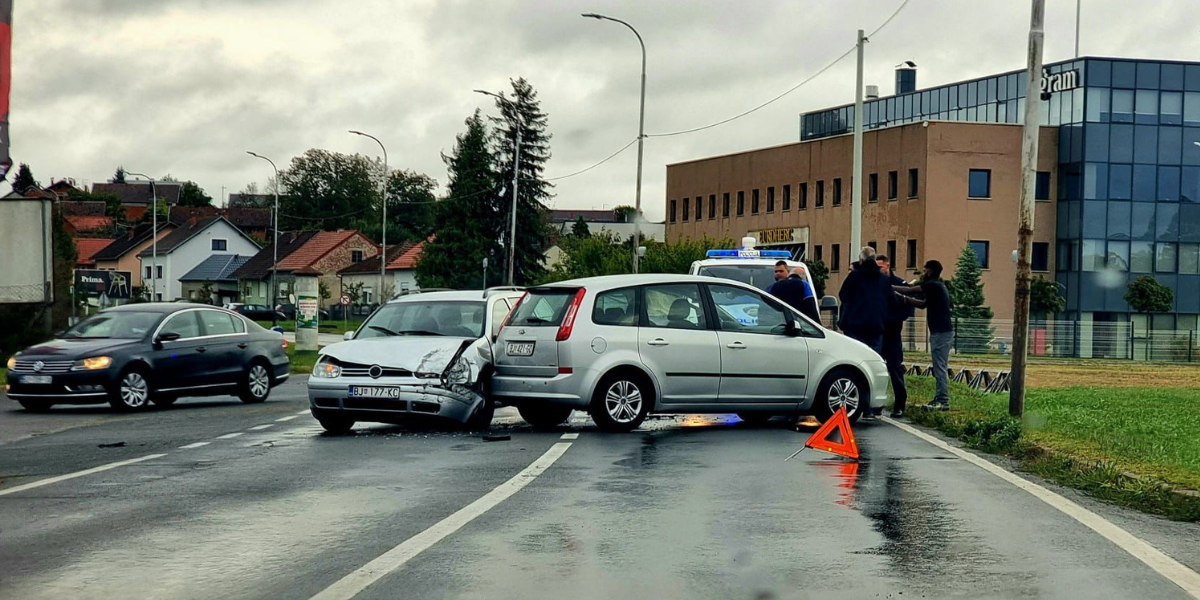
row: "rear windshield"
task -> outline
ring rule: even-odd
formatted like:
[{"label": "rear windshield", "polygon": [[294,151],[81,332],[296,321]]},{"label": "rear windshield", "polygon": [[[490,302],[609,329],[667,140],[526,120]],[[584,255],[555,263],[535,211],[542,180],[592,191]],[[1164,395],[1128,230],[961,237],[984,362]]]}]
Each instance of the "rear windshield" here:
[{"label": "rear windshield", "polygon": [[728,279],[748,284],[765,291],[774,281],[774,265],[744,265],[725,265],[703,266],[698,270],[698,275]]},{"label": "rear windshield", "polygon": [[548,327],[559,327],[565,315],[566,310],[577,290],[567,288],[559,289],[550,289],[530,290],[527,295],[517,308],[510,324],[515,326]]}]

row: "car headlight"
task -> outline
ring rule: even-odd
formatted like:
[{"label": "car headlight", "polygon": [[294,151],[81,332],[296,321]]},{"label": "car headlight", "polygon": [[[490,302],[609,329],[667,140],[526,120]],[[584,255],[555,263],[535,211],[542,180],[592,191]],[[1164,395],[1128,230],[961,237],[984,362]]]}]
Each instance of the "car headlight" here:
[{"label": "car headlight", "polygon": [[7,365],[7,369],[10,370],[15,370],[16,364],[16,360],[15,356],[8,358]]},{"label": "car headlight", "polygon": [[98,356],[75,361],[72,367],[72,371],[85,370],[102,370],[107,368],[112,365],[112,359],[108,356]]},{"label": "car headlight", "polygon": [[327,356],[322,356],[315,365],[312,375],[319,378],[336,378],[340,376],[342,371],[341,367],[335,363]]},{"label": "car headlight", "polygon": [[470,382],[471,369],[470,364],[465,358],[460,356],[451,366],[447,372],[445,379],[447,383],[454,384],[466,384]]}]

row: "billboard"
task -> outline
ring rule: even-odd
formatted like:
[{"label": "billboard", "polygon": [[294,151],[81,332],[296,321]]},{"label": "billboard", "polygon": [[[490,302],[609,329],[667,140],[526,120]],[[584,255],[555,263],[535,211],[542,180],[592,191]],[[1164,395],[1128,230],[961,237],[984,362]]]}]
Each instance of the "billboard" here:
[{"label": "billboard", "polygon": [[74,270],[74,285],[76,292],[92,297],[105,297],[109,299],[131,299],[131,272],[127,271],[97,270]]},{"label": "billboard", "polygon": [[51,199],[10,197],[0,200],[0,223],[5,227],[0,239],[0,297],[0,303],[48,303],[53,301],[52,205]]}]

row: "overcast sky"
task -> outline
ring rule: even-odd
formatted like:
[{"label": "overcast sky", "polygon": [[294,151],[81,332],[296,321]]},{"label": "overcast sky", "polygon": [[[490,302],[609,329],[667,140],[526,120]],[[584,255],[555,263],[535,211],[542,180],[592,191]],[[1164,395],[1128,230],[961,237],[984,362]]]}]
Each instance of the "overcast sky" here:
[{"label": "overcast sky", "polygon": [[[580,12],[598,12],[631,22],[644,37],[648,52],[647,133],[675,131],[712,123],[741,112],[783,92],[852,47],[856,28],[873,31],[903,0],[753,0],[700,2],[621,0],[15,0],[11,132],[13,161],[29,163],[40,181],[70,177],[87,184],[107,180],[119,163],[129,170],[195,180],[215,198],[267,180],[270,166],[243,153],[250,149],[273,158],[280,167],[310,147],[378,155],[377,146],[346,131],[359,128],[384,140],[393,166],[424,172],[444,184],[447,176],[439,153],[450,151],[466,117],[478,106],[495,115],[487,98],[471,92],[475,88],[504,90],[510,77],[526,77],[538,92],[554,138],[547,176],[565,175],[594,164],[637,137],[639,50],[633,34],[619,24],[580,18]],[[866,82],[891,93],[894,65],[906,59],[919,64],[918,88],[1024,67],[1030,3],[1024,0],[913,0],[866,48]],[[798,140],[798,113],[853,101],[853,56],[775,104],[729,124],[694,134],[646,140],[643,202],[648,218],[662,219],[666,164]],[[1200,3],[1195,0],[1083,0],[1082,54],[1200,61]],[[633,203],[637,146],[590,172],[556,182],[554,207],[603,208]],[[1047,0],[1046,63],[1072,56],[1075,1]]]}]

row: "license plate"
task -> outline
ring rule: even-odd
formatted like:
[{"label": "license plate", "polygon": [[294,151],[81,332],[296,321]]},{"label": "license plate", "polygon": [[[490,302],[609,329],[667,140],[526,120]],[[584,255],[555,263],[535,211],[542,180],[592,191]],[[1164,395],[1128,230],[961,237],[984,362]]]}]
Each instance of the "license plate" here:
[{"label": "license plate", "polygon": [[399,387],[383,387],[361,386],[351,386],[349,389],[349,397],[356,397],[397,399],[399,399],[400,391]]},{"label": "license plate", "polygon": [[531,356],[533,353],[535,342],[508,342],[506,349],[506,354],[509,356]]},{"label": "license plate", "polygon": [[52,384],[52,376],[46,375],[27,375],[20,378],[21,383],[26,384]]}]

